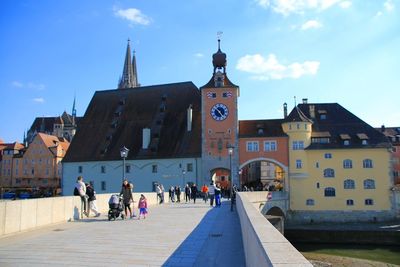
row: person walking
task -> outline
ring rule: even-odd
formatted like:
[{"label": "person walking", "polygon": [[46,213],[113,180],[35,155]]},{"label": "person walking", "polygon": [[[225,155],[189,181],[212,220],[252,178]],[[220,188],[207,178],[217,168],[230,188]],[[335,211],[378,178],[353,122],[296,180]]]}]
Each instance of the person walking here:
[{"label": "person walking", "polygon": [[191,195],[194,201],[195,204],[196,202],[196,201],[198,190],[196,184],[193,184],[191,188]]},{"label": "person walking", "polygon": [[218,184],[215,188],[215,201],[216,207],[220,207],[221,205],[221,189]]},{"label": "person walking", "polygon": [[179,202],[180,203],[181,189],[179,185],[178,184],[175,188],[175,192],[177,197],[177,202]]},{"label": "person walking", "polygon": [[161,186],[158,184],[156,184],[156,189],[155,187],[157,195],[157,196],[159,200],[159,204],[162,204],[163,200],[162,199],[162,195]]},{"label": "person walking", "polygon": [[164,202],[164,196],[165,190],[163,184],[160,185],[161,193],[161,198],[163,204]]},{"label": "person walking", "polygon": [[138,203],[139,213],[138,219],[139,221],[142,214],[143,216],[143,218],[146,219],[146,214],[148,213],[147,208],[147,200],[143,194],[142,193]]},{"label": "person walking", "polygon": [[215,186],[213,182],[211,182],[209,187],[208,190],[208,196],[210,200],[210,206],[213,207],[215,195]]},{"label": "person walking", "polygon": [[[131,217],[132,219],[133,215],[131,205],[133,202],[133,196],[131,187],[127,180],[125,179],[123,182],[120,194],[121,197],[121,194],[123,198],[123,202],[125,209],[125,217],[128,218]],[[129,217],[128,216],[128,209],[129,211]]]},{"label": "person walking", "polygon": [[77,192],[81,199],[81,214],[80,216],[82,219],[84,214],[87,218],[88,216],[88,197],[86,194],[86,187],[84,181],[83,183],[83,178],[82,176],[78,176],[77,179],[75,186]]},{"label": "person walking", "polygon": [[169,195],[171,202],[175,202],[175,191],[173,186],[171,186],[169,190]]},{"label": "person walking", "polygon": [[206,184],[203,184],[202,189],[201,187],[201,191],[203,195],[203,199],[205,203],[208,201],[208,192],[209,190]]},{"label": "person walking", "polygon": [[191,189],[188,184],[186,184],[185,189],[185,201],[187,202],[189,201],[190,203],[191,195]]},{"label": "person walking", "polygon": [[86,188],[86,193],[88,197],[89,208],[88,211],[88,218],[90,214],[90,210],[94,212],[95,213],[95,217],[99,217],[100,216],[100,212],[98,212],[96,201],[96,193],[93,187],[93,183],[91,182],[85,184]]}]

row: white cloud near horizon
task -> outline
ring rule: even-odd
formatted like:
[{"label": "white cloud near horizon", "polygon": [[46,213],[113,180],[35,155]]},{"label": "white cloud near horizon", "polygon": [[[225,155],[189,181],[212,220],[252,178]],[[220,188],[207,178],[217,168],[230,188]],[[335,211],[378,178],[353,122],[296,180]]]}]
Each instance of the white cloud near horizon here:
[{"label": "white cloud near horizon", "polygon": [[204,57],[204,54],[200,53],[195,53],[194,56],[198,58],[200,58]]},{"label": "white cloud near horizon", "polygon": [[40,104],[45,102],[44,98],[40,97],[38,98],[33,98],[32,100],[37,103],[41,103]]},{"label": "white cloud near horizon", "polygon": [[240,58],[236,66],[236,69],[253,74],[252,79],[261,80],[277,80],[287,78],[291,78],[296,79],[302,76],[307,75],[316,75],[318,71],[320,65],[320,61],[305,61],[302,63],[295,62],[287,65],[285,65],[279,62],[274,54],[269,54],[267,58],[265,58],[259,54],[253,55],[247,55]]},{"label": "white cloud near horizon", "polygon": [[351,2],[347,0],[255,0],[257,4],[264,8],[272,8],[273,12],[279,13],[285,16],[287,16],[293,13],[298,14],[303,14],[307,10],[312,10],[323,11],[337,5],[342,8],[347,8],[351,6]]},{"label": "white cloud near horizon", "polygon": [[321,23],[316,20],[310,20],[306,22],[301,26],[301,30],[316,29],[321,28],[323,26],[322,23]]},{"label": "white cloud near horizon", "polygon": [[134,24],[147,25],[149,25],[151,21],[151,19],[142,13],[139,9],[133,8],[123,9],[119,9],[116,7],[114,7],[113,10],[114,10],[114,14],[118,17],[125,19]]}]

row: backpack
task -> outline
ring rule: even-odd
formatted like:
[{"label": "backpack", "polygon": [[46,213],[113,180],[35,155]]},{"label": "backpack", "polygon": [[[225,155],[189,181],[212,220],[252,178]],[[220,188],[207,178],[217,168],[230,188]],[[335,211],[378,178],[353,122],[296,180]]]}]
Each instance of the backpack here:
[{"label": "backpack", "polygon": [[74,189],[73,195],[74,193],[74,196],[79,196],[80,195],[79,192],[78,188],[76,186]]}]

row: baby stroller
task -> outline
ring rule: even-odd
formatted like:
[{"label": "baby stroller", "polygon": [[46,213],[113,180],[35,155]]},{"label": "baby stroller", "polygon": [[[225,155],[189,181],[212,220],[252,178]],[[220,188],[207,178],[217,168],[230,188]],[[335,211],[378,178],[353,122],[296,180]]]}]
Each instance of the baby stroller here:
[{"label": "baby stroller", "polygon": [[125,215],[123,213],[124,207],[123,203],[122,199],[123,200],[122,196],[116,195],[118,194],[114,194],[110,197],[109,201],[109,205],[108,220],[110,221],[111,219],[116,220],[120,215],[123,220],[125,217]]}]

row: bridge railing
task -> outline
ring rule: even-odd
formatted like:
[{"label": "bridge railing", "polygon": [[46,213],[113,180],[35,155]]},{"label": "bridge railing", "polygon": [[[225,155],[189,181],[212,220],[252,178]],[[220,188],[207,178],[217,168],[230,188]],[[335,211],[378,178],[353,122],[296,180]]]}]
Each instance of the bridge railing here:
[{"label": "bridge railing", "polygon": [[[50,225],[79,219],[81,206],[81,201],[79,196],[66,196],[62,197],[57,197],[19,200],[7,201],[0,201],[0,237],[6,235],[13,234]],[[99,212],[104,213],[108,213],[108,200],[112,194],[96,194],[96,201]],[[151,192],[143,193],[146,197],[149,206],[157,204],[157,197],[156,193]],[[137,202],[139,199],[141,193],[133,193],[133,197],[136,202],[134,208],[137,213]]]},{"label": "bridge railing", "polygon": [[238,215],[240,220],[243,241],[243,245],[245,252],[246,266],[277,266],[281,265],[302,266],[312,267],[312,265],[301,253],[297,251],[289,241],[268,221],[252,203],[251,199],[256,199],[261,196],[253,196],[251,195],[257,192],[239,192],[237,195],[236,203]]}]

